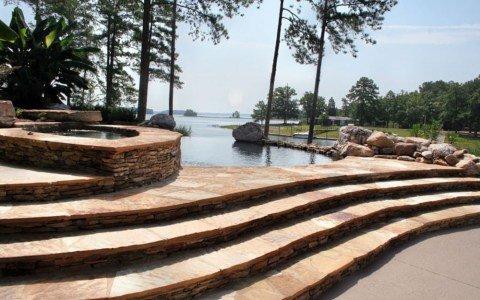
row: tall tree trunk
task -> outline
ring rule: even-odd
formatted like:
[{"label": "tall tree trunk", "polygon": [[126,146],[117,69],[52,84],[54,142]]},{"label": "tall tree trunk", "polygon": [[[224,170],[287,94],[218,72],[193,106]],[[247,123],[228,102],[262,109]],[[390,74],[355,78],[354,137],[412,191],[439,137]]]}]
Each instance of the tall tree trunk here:
[{"label": "tall tree trunk", "polygon": [[272,105],[273,100],[273,96],[275,81],[279,51],[280,42],[282,26],[284,6],[284,0],[280,0],[280,7],[278,21],[276,39],[272,69],[270,80],[269,92],[268,95],[265,121],[264,132],[265,137],[268,139]]},{"label": "tall tree trunk", "polygon": [[109,16],[107,22],[107,55],[106,76],[106,101],[105,106],[107,107],[111,107],[112,89],[113,67],[111,64],[111,60],[112,36],[112,16]]},{"label": "tall tree trunk", "polygon": [[310,113],[311,113],[310,118],[309,130],[307,142],[309,144],[313,142],[314,134],[314,129],[316,117],[316,108],[318,100],[319,89],[320,79],[324,50],[325,38],[325,34],[327,23],[327,18],[328,0],[325,0],[323,11],[323,16],[321,32],[320,41],[320,47],[317,65],[316,76],[315,81],[314,96],[312,105]]},{"label": "tall tree trunk", "polygon": [[175,72],[175,62],[176,40],[176,30],[177,8],[177,0],[173,0],[172,14],[173,12],[172,18],[172,22],[171,26],[172,28],[171,45],[170,62],[170,66],[169,99],[169,115],[173,116],[173,106],[174,94]]},{"label": "tall tree trunk", "polygon": [[148,95],[149,74],[150,58],[150,33],[151,29],[150,25],[151,21],[151,0],[144,0],[143,7],[143,20],[142,37],[141,54],[140,71],[139,94],[138,106],[137,115],[137,120],[141,122],[145,120],[146,114]]}]

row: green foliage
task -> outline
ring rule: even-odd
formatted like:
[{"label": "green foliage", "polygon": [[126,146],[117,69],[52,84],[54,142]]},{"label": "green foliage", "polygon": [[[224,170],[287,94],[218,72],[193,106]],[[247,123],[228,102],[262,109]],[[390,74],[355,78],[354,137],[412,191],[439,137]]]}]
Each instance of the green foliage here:
[{"label": "green foliage", "polygon": [[136,109],[127,107],[108,107],[101,105],[81,104],[72,106],[72,109],[79,110],[97,110],[101,112],[103,121],[107,123],[122,122],[128,123],[132,123],[136,122]]},{"label": "green foliage", "polygon": [[15,108],[15,114],[17,118],[22,118],[22,113],[23,115],[24,110],[20,108]]},{"label": "green foliage", "polygon": [[251,115],[251,118],[256,122],[260,121],[262,122],[265,120],[266,116],[266,111],[267,109],[266,104],[265,102],[261,100],[255,106]]},{"label": "green foliage", "polygon": [[187,109],[184,113],[183,115],[185,116],[192,117],[197,117],[197,112],[196,112],[191,109]]},{"label": "green foliage", "polygon": [[184,136],[191,136],[192,131],[191,128],[183,125],[178,125],[180,126],[175,127],[174,131],[175,131],[182,134]]},{"label": "green foliage", "polygon": [[378,121],[380,108],[380,100],[379,96],[378,87],[373,80],[366,77],[361,77],[356,83],[350,90],[346,97],[347,99],[350,112],[352,118],[356,119],[361,126],[368,124],[374,124]]},{"label": "green foliage", "polygon": [[[305,93],[299,101],[300,105],[302,108],[302,115],[304,118],[308,118],[311,114],[311,109],[314,97],[314,94],[311,92],[305,92]],[[322,123],[323,120],[327,118],[326,111],[326,107],[325,100],[322,96],[317,99],[316,110],[316,115],[317,123]]]},{"label": "green foliage", "polygon": [[240,114],[239,111],[235,111],[234,114],[233,112],[231,117],[234,118],[240,118]]},{"label": "green foliage", "polygon": [[410,132],[411,136],[418,137],[427,138],[425,139],[435,140],[438,138],[441,128],[441,124],[438,122],[434,122],[430,124],[414,124],[411,129]]},{"label": "green foliage", "polygon": [[297,95],[296,91],[292,88],[288,86],[283,87],[278,87],[274,90],[272,106],[272,117],[280,119],[285,123],[290,119],[297,119],[299,116],[298,101],[292,98]]},{"label": "green foliage", "polygon": [[78,48],[73,45],[75,38],[71,33],[71,27],[63,18],[57,19],[51,17],[39,20],[34,29],[29,28],[25,20],[21,9],[15,8],[12,14],[12,19],[9,27],[0,21],[2,33],[0,40],[0,65],[7,65],[13,68],[13,72],[7,75],[0,88],[0,95],[5,98],[11,99],[16,107],[29,108],[42,108],[55,103],[61,103],[69,98],[76,89],[88,89],[88,81],[81,76],[81,72],[96,72],[94,64],[88,59],[88,55],[98,50],[88,47]]},{"label": "green foliage", "polygon": [[337,114],[337,110],[335,102],[336,101],[332,98],[330,98],[328,102],[327,108],[327,115],[330,116],[336,116]]}]

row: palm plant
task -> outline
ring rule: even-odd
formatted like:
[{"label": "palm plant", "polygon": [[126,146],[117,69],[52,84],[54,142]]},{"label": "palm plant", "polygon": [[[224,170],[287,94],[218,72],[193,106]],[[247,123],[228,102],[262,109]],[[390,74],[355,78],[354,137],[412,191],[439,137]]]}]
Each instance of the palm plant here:
[{"label": "palm plant", "polygon": [[96,72],[95,66],[88,58],[89,54],[98,50],[94,48],[77,48],[73,47],[74,36],[70,34],[71,28],[63,18],[57,19],[51,17],[38,21],[34,29],[30,29],[25,20],[21,9],[15,7],[9,27],[0,20],[0,65],[5,65],[13,69],[0,83],[0,96],[11,100],[16,107],[27,108],[44,108],[56,103],[61,103],[69,98],[75,89],[88,89],[88,81],[81,76],[82,71]]}]

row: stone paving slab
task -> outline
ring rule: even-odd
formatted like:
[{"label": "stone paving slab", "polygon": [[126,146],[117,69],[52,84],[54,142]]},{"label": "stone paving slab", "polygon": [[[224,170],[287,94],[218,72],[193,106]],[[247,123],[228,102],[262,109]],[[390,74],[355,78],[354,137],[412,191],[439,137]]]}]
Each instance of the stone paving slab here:
[{"label": "stone paving slab", "polygon": [[140,213],[156,219],[160,216],[151,216],[152,212],[165,212],[164,218],[170,216],[173,210],[188,212],[185,208],[200,210],[213,205],[226,204],[240,200],[245,200],[265,195],[270,192],[285,191],[298,186],[311,186],[352,181],[370,181],[378,179],[384,179],[416,177],[453,176],[464,174],[462,170],[455,168],[399,161],[388,161],[371,158],[356,158],[352,157],[325,165],[315,165],[285,168],[275,167],[254,168],[220,167],[203,168],[199,167],[184,167],[176,177],[171,178],[165,182],[154,184],[147,187],[127,190],[96,196],[92,196],[54,203],[28,204],[11,205],[7,204],[0,204],[0,226],[14,222],[29,222],[60,221],[90,218],[99,220],[107,216],[126,216],[130,218],[136,218]]},{"label": "stone paving slab", "polygon": [[[243,282],[206,295],[200,298],[213,299],[234,299],[238,300],[271,299],[320,298],[323,291],[349,273],[354,271],[383,251],[396,243],[426,231],[440,229],[458,225],[469,224],[464,220],[469,220],[478,223],[480,215],[480,205],[468,205],[464,206],[449,208],[434,212],[425,213],[415,217],[400,219],[372,229],[363,231],[363,233],[332,246],[327,247],[315,253],[296,260],[286,266]],[[384,291],[378,291],[377,295],[357,293],[352,299],[377,299],[390,298],[388,291],[396,287],[391,285]],[[398,299],[419,299],[408,294],[411,290],[409,285],[400,291],[403,296]]]},{"label": "stone paving slab", "polygon": [[[92,270],[66,275],[59,272],[20,279],[5,279],[0,281],[0,298],[12,299],[37,297],[43,299],[76,298],[133,297],[147,297],[156,295],[181,297],[195,294],[196,289],[200,290],[213,287],[223,279],[253,276],[256,270],[273,268],[280,262],[305,251],[313,244],[325,243],[330,237],[348,233],[353,229],[346,224],[358,224],[363,219],[366,225],[380,216],[388,216],[397,210],[417,211],[423,206],[433,207],[437,204],[444,204],[446,199],[454,199],[453,203],[461,203],[460,199],[462,195],[466,197],[478,196],[479,192],[460,192],[395,199],[384,199],[377,203],[368,202],[325,213],[291,224],[216,247],[212,247],[184,253],[159,260],[150,260],[129,266],[100,270],[96,273]],[[242,296],[253,290],[256,299],[267,299],[273,288],[283,296],[297,296],[310,286],[319,284],[325,278],[350,267],[363,258],[382,249],[392,240],[415,230],[440,225],[452,225],[448,222],[458,217],[461,220],[475,217],[477,221],[480,217],[480,205],[466,205],[422,214],[389,224],[377,230],[369,231],[310,257],[295,264],[293,270],[282,274],[295,274],[296,278],[290,275],[284,280],[273,284],[270,276],[258,279],[259,284],[250,285],[246,291],[234,292],[234,298]],[[352,215],[350,219],[345,219],[344,215]]]},{"label": "stone paving slab", "polygon": [[48,170],[35,168],[28,168],[24,166],[19,166],[2,162],[0,162],[0,187],[5,186],[15,186],[19,187],[26,186],[38,186],[54,184],[63,185],[61,184],[78,183],[82,183],[101,178],[107,178],[103,176],[89,175],[84,173],[80,173],[61,171]]},{"label": "stone paving slab", "polygon": [[[51,265],[65,265],[82,263],[90,256],[105,257],[140,251],[151,253],[158,252],[174,251],[195,245],[200,246],[207,240],[218,240],[235,237],[244,232],[263,227],[272,223],[298,217],[307,214],[314,204],[320,204],[322,209],[366,200],[368,194],[386,194],[390,192],[398,192],[403,188],[410,193],[426,188],[437,190],[441,184],[469,182],[480,183],[480,180],[469,178],[425,178],[427,179],[401,180],[388,182],[348,185],[326,188],[291,196],[282,197],[243,209],[167,224],[139,227],[122,227],[115,229],[70,234],[18,235],[7,235],[0,239],[0,265],[11,262],[25,262],[34,263],[40,260],[45,267],[48,261]],[[439,193],[413,196],[405,199],[376,199],[344,209],[341,219],[328,219],[314,220],[318,224],[329,227],[349,220],[343,217],[349,215],[352,219],[356,216],[366,215],[380,208],[388,208],[394,205],[427,205],[434,202],[462,203],[480,199],[480,192],[460,191],[461,192]]]}]

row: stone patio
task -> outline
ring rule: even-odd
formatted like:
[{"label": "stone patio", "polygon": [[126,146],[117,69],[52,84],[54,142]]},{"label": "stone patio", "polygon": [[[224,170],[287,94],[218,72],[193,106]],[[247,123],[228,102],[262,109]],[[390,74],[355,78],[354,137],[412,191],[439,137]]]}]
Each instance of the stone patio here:
[{"label": "stone patio", "polygon": [[[19,202],[12,198],[6,198],[0,204],[0,271],[0,297],[4,299],[151,298],[189,297],[254,299],[315,298],[346,275],[371,261],[383,251],[399,243],[428,231],[480,223],[480,178],[466,177],[463,169],[402,161],[350,157],[330,164],[283,168],[185,167],[166,181],[138,188],[78,197],[36,201],[35,197]],[[0,170],[10,178],[1,181],[1,187],[6,188],[52,186],[63,196],[60,187],[70,183],[70,189],[110,178],[24,168],[3,164]]]}]

